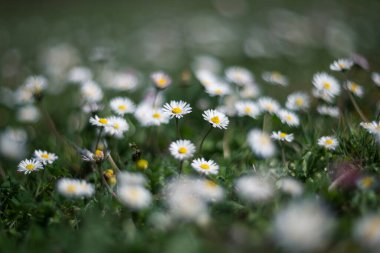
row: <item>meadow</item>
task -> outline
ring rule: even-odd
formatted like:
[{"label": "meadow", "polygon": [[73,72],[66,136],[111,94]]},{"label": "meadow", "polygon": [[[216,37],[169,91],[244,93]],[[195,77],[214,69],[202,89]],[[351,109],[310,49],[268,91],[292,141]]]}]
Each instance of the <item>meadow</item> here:
[{"label": "meadow", "polygon": [[379,17],[380,3],[376,1],[250,1],[246,0],[180,1],[85,1],[0,2],[0,252],[241,252],[318,252],[339,253],[380,252],[380,151],[380,110]]}]

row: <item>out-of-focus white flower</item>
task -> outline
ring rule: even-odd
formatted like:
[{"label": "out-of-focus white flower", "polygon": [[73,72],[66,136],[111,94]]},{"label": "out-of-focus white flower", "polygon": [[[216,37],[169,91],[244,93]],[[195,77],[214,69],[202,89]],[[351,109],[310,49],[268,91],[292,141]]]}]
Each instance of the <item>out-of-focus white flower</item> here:
[{"label": "out-of-focus white flower", "polygon": [[360,125],[362,127],[365,129],[370,133],[375,135],[380,136],[380,122],[373,121],[371,122],[361,122]]},{"label": "out-of-focus white flower", "polygon": [[17,119],[21,122],[28,122],[33,123],[37,122],[40,118],[40,112],[38,108],[36,106],[32,105],[24,105],[26,106],[22,106],[17,112]]},{"label": "out-of-focus white flower", "polygon": [[344,72],[345,71],[350,70],[354,63],[352,60],[348,59],[339,59],[335,61],[330,65],[330,69],[334,71]]},{"label": "out-of-focus white flower", "polygon": [[298,196],[300,196],[303,192],[303,186],[301,182],[293,178],[289,177],[285,178],[283,178],[279,180],[278,180],[276,184],[281,191],[291,195],[295,197]]},{"label": "out-of-focus white flower", "polygon": [[273,225],[275,241],[278,245],[291,252],[297,251],[304,252],[322,250],[328,243],[330,234],[334,225],[333,223],[333,219],[325,209],[317,202],[305,200],[304,201],[292,203],[287,206],[276,214]]},{"label": "out-of-focus white flower", "polygon": [[104,107],[102,104],[95,102],[91,102],[84,104],[82,107],[82,111],[86,113],[92,113],[90,114],[96,113],[101,111]]},{"label": "out-of-focus white flower", "polygon": [[276,152],[276,148],[269,135],[266,133],[258,129],[254,129],[250,130],[247,137],[247,141],[252,150],[254,154],[261,157],[266,158],[272,157]]},{"label": "out-of-focus white flower", "polygon": [[206,179],[200,179],[195,182],[194,189],[195,193],[203,199],[208,202],[216,202],[222,200],[224,196],[224,192],[222,187],[218,185],[214,182],[210,180]]},{"label": "out-of-focus white flower", "polygon": [[34,158],[38,161],[42,163],[44,165],[51,164],[58,159],[58,156],[56,154],[47,152],[48,151],[39,150],[35,150],[34,154]]},{"label": "out-of-focus white flower", "polygon": [[125,115],[126,114],[133,113],[135,110],[135,106],[133,102],[128,98],[122,97],[116,97],[111,100],[109,104],[112,111],[121,116]]},{"label": "out-of-focus white flower", "polygon": [[225,75],[227,80],[236,84],[240,86],[243,86],[248,85],[254,82],[254,77],[252,73],[247,69],[242,67],[234,66],[232,67],[230,67],[225,70]]},{"label": "out-of-focus white flower", "polygon": [[331,117],[338,118],[340,114],[339,109],[340,108],[333,106],[321,105],[317,107],[317,112],[322,115],[326,115]]},{"label": "out-of-focus white flower", "polygon": [[99,102],[103,97],[103,92],[99,85],[93,81],[89,80],[89,81],[84,82],[80,89],[82,97],[86,102]]},{"label": "out-of-focus white flower", "polygon": [[166,103],[163,107],[163,111],[170,115],[170,118],[181,118],[185,115],[191,113],[192,109],[189,104],[183,101],[171,101],[170,103]]},{"label": "out-of-focus white flower", "polygon": [[288,80],[285,76],[280,73],[276,71],[273,71],[269,72],[264,72],[262,75],[262,79],[270,84],[283,86],[287,86],[288,84]]},{"label": "out-of-focus white flower", "polygon": [[281,122],[290,126],[299,126],[300,124],[300,122],[298,116],[294,113],[290,111],[284,110],[286,109],[282,109],[277,112],[277,115],[281,121]]},{"label": "out-of-focus white flower", "polygon": [[134,90],[138,86],[139,80],[137,75],[133,72],[132,71],[122,72],[114,71],[116,72],[112,72],[112,76],[111,76],[107,79],[109,79],[106,83],[106,87],[113,90],[122,91],[130,91]]},{"label": "out-of-focus white flower", "polygon": [[217,82],[219,83],[216,83],[206,86],[206,93],[213,97],[214,96],[225,96],[231,93],[231,90],[228,84],[221,82]]},{"label": "out-of-focus white flower", "polygon": [[335,137],[331,136],[323,136],[318,139],[318,145],[323,147],[329,150],[335,150],[339,144],[337,139]]},{"label": "out-of-focus white flower", "polygon": [[294,135],[292,134],[285,133],[281,131],[276,131],[278,132],[272,132],[271,138],[277,140],[291,142],[294,140]]},{"label": "out-of-focus white flower", "polygon": [[78,66],[71,69],[68,74],[67,80],[71,83],[75,83],[79,84],[92,80],[93,74],[92,76],[92,72],[89,68],[82,66]]},{"label": "out-of-focus white flower", "polygon": [[172,82],[171,78],[165,73],[161,71],[159,71],[151,74],[151,78],[155,86],[159,89],[164,89],[168,87]]},{"label": "out-of-focus white flower", "polygon": [[25,89],[29,91],[34,95],[37,95],[43,92],[47,87],[47,81],[45,77],[41,76],[31,76],[27,78],[24,84]]},{"label": "out-of-focus white flower", "polygon": [[22,129],[15,128],[11,128],[7,127],[0,135],[0,151],[5,157],[17,160],[22,158],[25,157],[26,151],[27,133]]},{"label": "out-of-focus white flower", "polygon": [[202,174],[208,175],[211,174],[217,174],[219,170],[219,166],[212,160],[205,160],[204,158],[200,158],[192,161],[191,165],[194,169]]},{"label": "out-of-focus white flower", "polygon": [[185,160],[190,158],[194,156],[195,150],[196,150],[194,145],[191,141],[187,140],[179,140],[172,142],[169,147],[169,150],[172,156],[179,160]]},{"label": "out-of-focus white flower", "polygon": [[309,108],[310,104],[310,99],[308,95],[306,93],[302,92],[296,92],[291,94],[287,97],[286,106],[287,109],[295,111],[302,110],[306,110]]},{"label": "out-of-focus white flower", "polygon": [[90,197],[94,194],[95,190],[95,189],[93,185],[86,182],[87,181],[76,179],[62,178],[57,181],[57,188],[58,192],[66,197],[76,198],[85,197]]},{"label": "out-of-focus white flower", "polygon": [[339,95],[341,91],[340,86],[338,82],[335,78],[330,75],[326,73],[322,72],[323,73],[316,73],[313,77],[312,84],[313,82],[314,87],[313,91],[313,95],[324,100],[328,102],[331,102],[335,97]]},{"label": "out-of-focus white flower", "polygon": [[117,175],[117,180],[119,183],[119,185],[142,185],[146,184],[147,181],[145,176],[143,174],[139,173],[135,173],[124,171]]},{"label": "out-of-focus white flower", "polygon": [[256,118],[260,113],[261,112],[259,106],[255,103],[251,101],[237,101],[235,105],[235,109],[236,109],[238,116],[250,116],[248,117]]},{"label": "out-of-focus white flower", "polygon": [[260,94],[260,90],[258,86],[255,84],[253,83],[245,85],[239,92],[239,95],[244,99],[249,99],[257,98]]},{"label": "out-of-focus white flower", "polygon": [[371,77],[376,86],[380,87],[380,73],[376,72],[373,72],[371,75]]},{"label": "out-of-focus white flower", "polygon": [[128,184],[124,185],[118,186],[117,190],[117,194],[120,201],[125,205],[131,208],[132,209],[138,210],[146,208],[151,204],[152,198],[150,191],[149,191],[142,186],[140,185],[129,185]]},{"label": "out-of-focus white flower", "polygon": [[380,215],[376,214],[367,214],[367,215],[357,220],[354,227],[353,233],[355,237],[363,247],[364,248],[371,250],[373,252],[379,252],[380,250]]},{"label": "out-of-focus white flower", "polygon": [[258,102],[259,108],[260,106],[261,111],[270,113],[271,114],[275,114],[280,108],[280,106],[278,102],[272,98],[268,97],[263,97],[259,98]]},{"label": "out-of-focus white flower", "polygon": [[205,120],[209,122],[214,128],[225,129],[227,129],[228,123],[229,125],[229,120],[227,116],[224,114],[216,110],[205,110],[202,115],[204,119]]},{"label": "out-of-focus white flower", "polygon": [[255,176],[249,175],[251,176],[243,176],[236,180],[235,185],[235,189],[238,195],[243,199],[249,202],[264,202],[270,200],[274,195],[274,190],[273,183],[269,180],[263,177],[259,176]]},{"label": "out-of-focus white flower", "polygon": [[347,81],[344,86],[345,90],[346,89],[358,97],[362,97],[364,94],[364,88],[358,84],[354,82],[348,81]]},{"label": "out-of-focus white flower", "polygon": [[114,136],[118,138],[122,138],[124,133],[129,130],[129,125],[125,119],[124,118],[115,116],[110,116],[112,117],[107,118],[108,122],[104,129],[106,134],[112,136]]}]

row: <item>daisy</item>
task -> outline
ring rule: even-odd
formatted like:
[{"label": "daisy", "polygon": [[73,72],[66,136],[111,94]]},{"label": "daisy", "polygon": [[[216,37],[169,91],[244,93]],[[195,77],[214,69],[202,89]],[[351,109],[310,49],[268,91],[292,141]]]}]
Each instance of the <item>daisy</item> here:
[{"label": "daisy", "polygon": [[262,111],[267,112],[271,114],[273,114],[277,112],[280,108],[280,106],[278,102],[272,98],[268,97],[262,97],[258,100],[258,104],[261,110]]},{"label": "daisy", "polygon": [[298,116],[294,113],[283,109],[279,111],[278,110],[277,115],[281,121],[281,122],[290,126],[299,126],[300,122]]},{"label": "daisy", "polygon": [[104,106],[102,104],[95,102],[89,102],[85,103],[82,107],[82,111],[88,114],[93,114],[101,111],[102,109],[103,111]]},{"label": "daisy", "polygon": [[321,105],[317,107],[317,112],[322,115],[326,115],[331,117],[338,118],[340,114],[339,108],[335,106],[333,106]]},{"label": "daisy", "polygon": [[137,86],[139,82],[139,80],[137,74],[132,71],[127,71],[129,72],[115,72],[110,79],[110,81],[107,87],[114,90],[121,91],[129,91],[134,90]]},{"label": "daisy", "polygon": [[240,86],[245,86],[245,85],[253,83],[254,79],[254,77],[251,72],[247,69],[242,67],[234,66],[232,67],[230,67],[225,70],[225,75],[227,80],[236,84]]},{"label": "daisy", "polygon": [[34,152],[34,156],[36,160],[40,162],[44,165],[51,164],[56,160],[58,159],[58,156],[53,153],[49,153],[46,151],[39,150],[35,150]]},{"label": "daisy", "polygon": [[91,80],[93,76],[92,72],[89,68],[81,66],[80,66],[72,68],[70,71],[69,71],[67,80],[71,83],[76,83],[80,84],[85,82]]},{"label": "daisy", "polygon": [[163,107],[163,112],[168,113],[166,114],[170,115],[170,118],[174,118],[174,117],[178,119],[182,118],[185,115],[191,113],[192,109],[189,104],[183,101],[171,101],[170,103],[166,103]]},{"label": "daisy", "polygon": [[119,183],[120,181],[120,185],[134,185],[141,186],[145,184],[146,184],[147,180],[145,176],[144,175],[140,173],[137,173],[124,171],[122,172],[121,172],[117,175],[118,181]]},{"label": "daisy", "polygon": [[124,118],[120,117],[112,116],[108,118],[107,117],[108,123],[104,129],[106,134],[117,137],[117,138],[121,138],[125,132],[129,130],[129,126],[127,122]]},{"label": "daisy", "polygon": [[147,118],[147,125],[150,126],[158,126],[162,124],[167,124],[169,121],[169,115],[166,113],[161,109],[159,109],[151,108],[146,116]]},{"label": "daisy", "polygon": [[80,198],[81,197],[89,197],[93,195],[95,190],[93,185],[86,182],[87,181],[76,179],[62,178],[57,181],[57,188],[58,192],[66,197]]},{"label": "daisy", "polygon": [[332,76],[327,74],[328,73],[321,72],[323,73],[318,73],[313,76],[313,78],[312,82],[314,86],[315,89],[313,91],[314,96],[318,97],[328,102],[331,102],[333,98],[339,95],[341,91],[338,81],[333,77]]},{"label": "daisy", "polygon": [[279,131],[277,132],[272,132],[271,138],[276,140],[283,141],[292,142],[294,140],[294,136],[293,134],[289,134]]},{"label": "daisy", "polygon": [[338,142],[336,138],[332,136],[324,136],[318,139],[318,145],[323,147],[329,150],[335,150],[338,145]]},{"label": "daisy", "polygon": [[195,72],[195,75],[196,77],[202,85],[202,86],[206,87],[209,86],[214,85],[219,82],[221,81],[214,73],[207,70],[199,70]]},{"label": "daisy", "polygon": [[373,121],[371,122],[361,122],[360,125],[362,127],[368,131],[369,133],[374,134],[380,135],[380,122]]},{"label": "daisy", "polygon": [[92,116],[89,121],[92,125],[100,127],[104,127],[109,125],[109,119],[107,118],[99,118],[96,114],[93,118]]},{"label": "daisy", "polygon": [[128,98],[120,97],[116,97],[111,100],[109,104],[112,111],[121,116],[122,116],[129,113],[133,113],[135,110],[135,106],[133,102]]},{"label": "daisy", "polygon": [[308,95],[306,93],[302,92],[297,92],[290,94],[287,98],[286,104],[286,108],[290,110],[296,111],[301,110],[306,110],[309,108],[310,104],[310,99]]},{"label": "daisy", "polygon": [[268,158],[274,155],[276,151],[276,148],[269,135],[266,133],[258,129],[253,129],[248,133],[247,140],[247,141],[252,150],[256,155],[264,158]]},{"label": "daisy", "polygon": [[211,96],[224,96],[230,94],[231,92],[229,85],[225,83],[219,82],[214,84],[206,86],[206,93],[207,93]]},{"label": "daisy", "polygon": [[352,60],[348,59],[339,59],[335,61],[330,65],[330,69],[333,71],[343,72],[349,70],[350,70],[354,63]]},{"label": "daisy", "polygon": [[82,86],[80,91],[82,96],[86,102],[99,102],[103,97],[103,92],[101,88],[100,88],[98,84],[91,80],[84,82]]},{"label": "daisy", "polygon": [[380,87],[380,73],[377,72],[373,72],[371,75],[371,77],[374,83],[379,87]]},{"label": "daisy", "polygon": [[204,119],[205,120],[209,122],[212,126],[212,127],[222,129],[227,129],[228,123],[229,125],[229,120],[227,116],[224,114],[216,110],[205,110],[202,115]]},{"label": "daisy", "polygon": [[262,79],[270,84],[283,86],[287,86],[288,84],[288,80],[285,76],[280,73],[276,71],[271,71],[273,72],[264,72],[262,75]]},{"label": "daisy", "polygon": [[371,176],[364,176],[357,180],[356,184],[360,189],[365,190],[372,189],[376,187],[377,185],[377,181],[375,177]]},{"label": "daisy", "polygon": [[124,185],[117,188],[117,194],[121,202],[125,205],[135,210],[139,210],[147,208],[151,203],[152,199],[151,193],[146,189],[143,187],[139,185]]},{"label": "daisy", "polygon": [[203,158],[199,158],[192,161],[191,166],[197,171],[201,173],[206,175],[213,174],[217,174],[219,170],[219,166],[212,160],[206,160]]},{"label": "daisy", "polygon": [[258,86],[256,84],[252,83],[244,86],[239,92],[240,97],[244,99],[253,98],[255,98],[259,96],[260,94],[260,90]]},{"label": "daisy", "polygon": [[47,81],[45,77],[41,76],[32,76],[27,78],[24,84],[25,89],[29,91],[34,95],[37,95],[44,91],[47,87]]},{"label": "daisy", "polygon": [[196,149],[193,143],[188,140],[178,140],[176,141],[171,143],[169,147],[169,150],[172,156],[179,160],[185,160],[191,158],[195,152]]},{"label": "daisy", "polygon": [[380,215],[378,214],[367,214],[367,215],[363,217],[356,221],[353,232],[355,237],[360,243],[364,248],[371,249],[371,252],[379,252],[380,248]]},{"label": "daisy", "polygon": [[347,81],[344,86],[344,88],[351,92],[358,97],[362,97],[364,93],[364,88],[356,83],[355,82]]},{"label": "daisy", "polygon": [[240,198],[250,202],[264,202],[270,200],[274,195],[274,188],[272,182],[262,177],[258,176],[243,176],[236,180],[235,185],[235,189]]},{"label": "daisy", "polygon": [[171,83],[172,81],[170,77],[165,73],[161,71],[159,71],[151,74],[151,76],[150,76],[155,86],[159,89],[164,89],[168,87]]},{"label": "daisy", "polygon": [[281,178],[283,179],[278,180],[276,184],[281,191],[290,195],[294,197],[302,195],[303,191],[303,186],[301,182],[293,178],[289,177],[285,178]]},{"label": "daisy", "polygon": [[260,110],[259,106],[255,103],[250,101],[239,101],[235,103],[235,108],[237,112],[238,116],[249,116],[253,118],[255,118],[260,114]]},{"label": "daisy", "polygon": [[200,197],[206,201],[216,202],[222,200],[224,196],[224,193],[223,188],[214,182],[210,180],[206,179],[197,179],[195,183],[194,188],[195,194],[196,194]]},{"label": "daisy", "polygon": [[43,168],[43,164],[37,160],[35,159],[25,159],[19,163],[17,171],[19,172],[23,172],[24,174],[28,174],[34,171],[42,170]]}]

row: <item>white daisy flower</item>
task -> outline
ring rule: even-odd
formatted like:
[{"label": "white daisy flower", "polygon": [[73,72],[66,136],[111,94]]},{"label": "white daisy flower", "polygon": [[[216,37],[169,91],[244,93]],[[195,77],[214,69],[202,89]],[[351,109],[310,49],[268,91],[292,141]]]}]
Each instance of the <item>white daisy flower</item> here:
[{"label": "white daisy flower", "polygon": [[335,150],[339,144],[337,139],[335,137],[331,136],[323,136],[318,139],[318,145],[325,148],[329,150]]},{"label": "white daisy flower", "polygon": [[50,153],[46,151],[39,150],[35,150],[34,153],[34,158],[38,161],[42,163],[43,165],[52,164],[54,161],[58,159],[58,156],[53,153]]},{"label": "white daisy flower", "polygon": [[47,81],[45,77],[41,76],[31,76],[27,78],[24,84],[25,89],[32,93],[33,94],[39,94],[44,91],[47,87]]},{"label": "white daisy flower", "polygon": [[72,198],[89,197],[93,195],[95,191],[95,189],[93,185],[86,182],[87,181],[76,179],[62,178],[57,181],[57,188],[58,192],[66,197]]},{"label": "white daisy flower", "polygon": [[80,91],[83,98],[86,102],[99,102],[103,97],[103,92],[101,88],[100,88],[98,84],[91,80],[84,82],[82,86]]},{"label": "white daisy flower", "polygon": [[246,99],[253,98],[257,98],[260,94],[260,90],[258,86],[255,84],[253,83],[245,85],[241,90],[240,88],[239,94],[241,98]]},{"label": "white daisy flower", "polygon": [[158,126],[162,124],[167,124],[169,121],[169,114],[166,113],[161,109],[150,108],[150,109],[147,115],[146,114],[147,120],[147,125],[150,126]]},{"label": "white daisy flower", "polygon": [[237,112],[238,116],[249,116],[253,118],[256,118],[261,112],[259,106],[255,103],[251,101],[239,101],[235,103],[235,108]]},{"label": "white daisy flower", "polygon": [[276,140],[283,141],[292,142],[294,139],[294,135],[292,134],[285,133],[281,131],[276,131],[278,132],[272,132],[271,138]]},{"label": "white daisy flower", "polygon": [[330,69],[333,71],[337,71],[341,72],[345,71],[350,70],[354,63],[352,60],[348,59],[339,59],[335,61],[330,65]]},{"label": "white daisy flower", "polygon": [[71,69],[68,74],[67,80],[72,83],[76,83],[80,84],[90,80],[92,80],[93,75],[91,70],[89,68],[81,66],[78,66]]},{"label": "white daisy flower", "polygon": [[37,160],[35,159],[25,159],[19,163],[17,171],[20,172],[25,173],[23,174],[28,174],[35,171],[42,170],[43,168],[43,164]]},{"label": "white daisy flower", "polygon": [[262,79],[270,84],[283,86],[287,86],[288,84],[288,80],[285,76],[280,73],[276,71],[273,71],[269,72],[264,72],[262,75]]},{"label": "white daisy flower", "polygon": [[139,80],[137,74],[132,71],[129,71],[125,72],[114,72],[111,77],[109,83],[107,84],[107,88],[108,88],[119,91],[129,91],[133,90],[138,86]]},{"label": "white daisy flower", "polygon": [[355,237],[364,248],[371,249],[373,253],[374,252],[379,252],[380,250],[380,215],[376,214],[368,214],[357,220],[354,229],[353,233]]},{"label": "white daisy flower", "polygon": [[227,129],[228,123],[229,125],[229,120],[227,116],[224,114],[216,110],[205,110],[202,115],[204,119],[205,120],[209,122],[214,128],[225,129]]},{"label": "white daisy flower", "polygon": [[163,112],[166,112],[169,116],[170,114],[170,118],[174,118],[174,117],[179,119],[183,117],[185,115],[191,113],[192,109],[188,103],[183,101],[171,101],[170,103],[166,103],[163,107]]},{"label": "white daisy flower", "polygon": [[302,200],[304,201],[287,204],[287,206],[278,212],[274,218],[273,231],[274,229],[274,241],[289,252],[322,252],[329,240],[334,224],[333,219],[329,214],[319,203],[308,200]]},{"label": "white daisy flower", "polygon": [[147,179],[146,178],[143,174],[139,173],[136,173],[124,171],[118,174],[117,177],[119,184],[120,185],[141,185],[141,186],[147,183]]},{"label": "white daisy flower", "polygon": [[346,89],[358,97],[362,98],[361,97],[364,95],[364,88],[358,84],[354,82],[348,81],[347,81],[344,86],[345,90]]},{"label": "white daisy flower", "polygon": [[235,188],[236,192],[239,196],[241,198],[249,202],[264,202],[270,200],[274,195],[274,188],[272,182],[262,177],[258,176],[243,176],[236,180],[235,184]]},{"label": "white daisy flower", "polygon": [[372,134],[379,135],[380,137],[380,122],[373,121],[371,122],[361,122],[360,125],[362,127],[368,131],[368,132]]},{"label": "white daisy flower", "polygon": [[219,166],[212,160],[206,160],[203,158],[199,158],[192,161],[191,166],[197,171],[203,174],[207,174],[205,175],[212,174],[217,174],[219,170]]},{"label": "white daisy flower", "polygon": [[117,190],[117,194],[119,198],[122,203],[130,208],[135,210],[139,210],[147,208],[151,203],[152,199],[151,193],[146,189],[143,187],[139,185],[121,185],[123,186],[119,186]]},{"label": "white daisy flower", "polygon": [[380,73],[376,72],[373,72],[371,75],[371,77],[373,81],[376,85],[376,86],[380,87]]},{"label": "white daisy flower", "polygon": [[112,111],[121,116],[122,116],[129,113],[133,113],[135,110],[135,105],[129,98],[121,97],[116,97],[111,100],[109,104]]},{"label": "white daisy flower", "polygon": [[281,191],[294,197],[296,197],[302,195],[303,191],[303,186],[301,182],[293,178],[289,177],[285,178],[283,178],[277,181],[276,185]]},{"label": "white daisy flower", "polygon": [[194,144],[188,140],[178,140],[173,142],[172,142],[169,147],[169,150],[172,156],[179,160],[185,160],[190,158],[193,157],[194,154],[196,149]]},{"label": "white daisy flower", "polygon": [[290,94],[287,98],[286,104],[286,108],[290,110],[297,111],[302,110],[306,110],[309,108],[310,104],[310,99],[308,95],[306,93],[302,92],[297,92]]},{"label": "white daisy flower", "polygon": [[200,180],[196,180],[194,187],[195,194],[196,194],[200,197],[206,201],[215,202],[222,200],[224,196],[224,193],[223,188],[214,182],[210,180],[206,179],[198,179]]},{"label": "white daisy flower", "polygon": [[159,71],[151,74],[151,76],[150,76],[155,86],[159,89],[164,89],[168,87],[172,82],[171,78],[165,73],[161,71]]},{"label": "white daisy flower", "polygon": [[283,124],[286,124],[290,126],[298,126],[300,125],[300,121],[297,115],[294,113],[293,112],[282,109],[277,112],[277,115]]},{"label": "white daisy flower", "polygon": [[339,95],[341,91],[339,83],[335,78],[330,75],[326,73],[322,72],[323,73],[316,73],[313,77],[312,83],[313,83],[315,89],[313,91],[313,95],[324,100],[328,102],[331,102],[333,98]]},{"label": "white daisy flower", "polygon": [[206,93],[213,97],[214,96],[223,96],[227,95],[231,93],[231,90],[228,84],[220,82],[214,84],[206,86]]},{"label": "white daisy flower", "polygon": [[340,112],[338,107],[334,106],[321,105],[317,107],[317,112],[322,115],[326,115],[334,118],[338,118],[340,116]]},{"label": "white daisy flower", "polygon": [[272,156],[276,153],[276,148],[269,135],[266,133],[258,129],[254,129],[250,130],[247,137],[247,141],[252,150],[256,155],[264,158],[268,158]]},{"label": "white daisy flower", "polygon": [[17,120],[21,122],[27,122],[34,123],[38,121],[40,119],[41,115],[39,110],[38,107],[37,107],[33,105],[25,105],[21,107],[20,107],[17,112]]},{"label": "white daisy flower", "polygon": [[205,87],[209,86],[214,85],[219,82],[221,82],[220,78],[217,77],[214,73],[207,70],[199,70],[195,72],[195,75],[196,77],[204,87]]},{"label": "white daisy flower", "polygon": [[117,138],[121,138],[125,132],[129,130],[129,126],[127,122],[124,118],[120,117],[112,116],[108,118],[107,117],[108,123],[104,129],[106,134],[117,137]]},{"label": "white daisy flower", "polygon": [[88,114],[90,113],[92,114],[97,112],[101,112],[99,111],[103,110],[104,106],[102,104],[95,102],[87,102],[89,103],[85,103],[82,107],[82,111]]},{"label": "white daisy flower", "polygon": [[109,119],[107,118],[101,118],[97,115],[94,115],[96,116],[90,118],[89,121],[92,125],[100,127],[104,127],[109,125]]},{"label": "white daisy flower", "polygon": [[269,114],[273,114],[277,112],[280,108],[280,106],[278,102],[272,98],[268,97],[262,97],[258,99],[258,104],[261,110],[261,111],[271,113]]},{"label": "white daisy flower", "polygon": [[242,67],[234,66],[232,67],[230,67],[225,70],[225,75],[227,80],[236,84],[240,86],[244,86],[250,84],[254,82],[254,77],[252,73],[247,69]]}]

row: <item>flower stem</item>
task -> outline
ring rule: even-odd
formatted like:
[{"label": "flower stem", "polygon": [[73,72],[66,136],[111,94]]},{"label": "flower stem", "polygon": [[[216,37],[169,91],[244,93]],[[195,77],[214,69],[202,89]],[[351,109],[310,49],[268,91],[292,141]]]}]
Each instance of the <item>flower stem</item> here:
[{"label": "flower stem", "polygon": [[179,124],[179,120],[177,117],[175,120],[176,124],[177,138],[178,139],[182,138],[180,133]]},{"label": "flower stem", "polygon": [[101,137],[103,131],[103,127],[102,127],[99,132],[95,146],[94,150],[95,152],[98,148],[98,147]]},{"label": "flower stem", "polygon": [[357,103],[355,99],[351,93],[351,92],[348,91],[349,97],[352,103],[353,104],[355,109],[359,115],[362,120],[362,121],[367,122],[368,122],[368,120],[363,113]]},{"label": "flower stem", "polygon": [[212,130],[213,129],[212,124],[209,129],[203,138],[200,144],[199,149],[199,153],[202,153],[202,150],[203,144],[206,138]]},{"label": "flower stem", "polygon": [[184,161],[182,160],[181,159],[179,166],[179,175],[183,174],[182,173],[183,165]]},{"label": "flower stem", "polygon": [[264,113],[263,119],[263,123],[262,130],[265,132],[269,132],[270,126],[270,120],[271,116],[267,113]]}]

